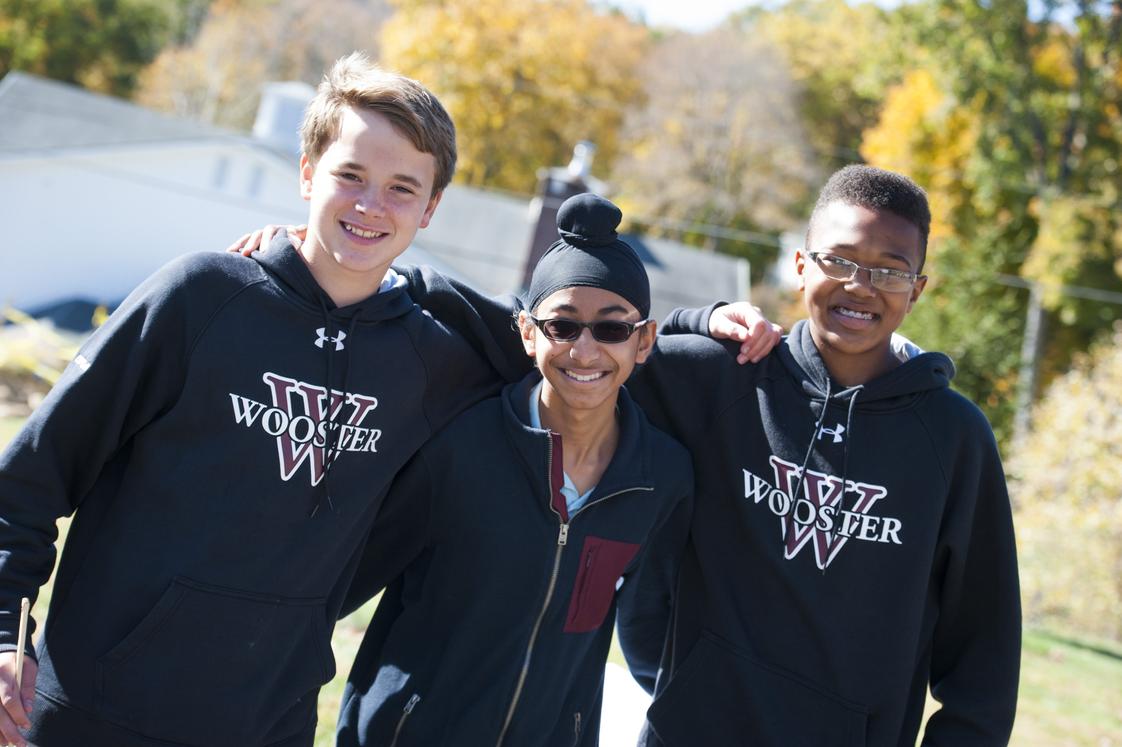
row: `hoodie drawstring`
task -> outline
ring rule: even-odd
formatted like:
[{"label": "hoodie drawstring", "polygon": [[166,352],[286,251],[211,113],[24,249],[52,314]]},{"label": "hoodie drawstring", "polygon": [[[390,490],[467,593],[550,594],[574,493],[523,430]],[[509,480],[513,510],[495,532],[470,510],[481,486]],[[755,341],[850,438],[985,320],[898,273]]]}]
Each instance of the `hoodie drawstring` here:
[{"label": "hoodie drawstring", "polygon": [[[831,381],[828,377],[826,383],[827,388],[820,415],[816,423],[801,466],[800,466],[798,479],[795,490],[791,498],[791,528],[793,532],[797,505],[805,480],[805,473],[817,438],[827,413],[829,401],[831,396]],[[783,541],[785,548],[788,539],[785,535]]]},{"label": "hoodie drawstring", "polygon": [[[325,412],[326,422],[323,464],[323,477],[314,495],[314,501],[308,517],[314,517],[325,499],[330,510],[335,514],[336,510],[331,494],[330,481],[331,468],[337,455],[335,451],[338,444],[338,430],[335,426],[335,409],[332,405],[333,399],[332,355],[335,351],[326,341],[323,346],[325,358],[326,391]],[[343,344],[344,362],[340,409],[345,405],[349,387],[350,354],[347,346]],[[354,330],[363,309],[357,308],[351,316],[346,333],[340,336],[340,340],[353,341]],[[331,316],[321,296],[319,302],[325,325],[325,334],[331,330]]]},{"label": "hoodie drawstring", "polygon": [[[804,486],[806,470],[813,452],[815,443],[819,438],[829,405],[831,400],[842,400],[848,397],[847,420],[842,432],[847,436],[843,440],[843,466],[841,478],[841,493],[834,522],[842,521],[834,525],[834,542],[844,525],[843,511],[848,477],[848,462],[849,458],[848,445],[857,398],[864,386],[858,385],[844,389],[835,393],[832,390],[832,379],[826,378],[826,391],[822,406],[822,411],[816,422],[804,459],[799,471],[799,475],[791,504],[791,529],[794,530],[796,507]],[[784,549],[788,538],[784,536]],[[821,571],[825,575],[825,566]]]}]

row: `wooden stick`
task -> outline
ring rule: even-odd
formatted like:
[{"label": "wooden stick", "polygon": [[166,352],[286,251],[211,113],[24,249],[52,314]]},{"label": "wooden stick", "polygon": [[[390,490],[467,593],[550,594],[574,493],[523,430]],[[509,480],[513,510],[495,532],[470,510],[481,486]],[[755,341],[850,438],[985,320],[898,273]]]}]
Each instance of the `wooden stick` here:
[{"label": "wooden stick", "polygon": [[20,620],[19,627],[17,656],[16,663],[16,682],[17,698],[22,688],[22,683],[23,665],[25,656],[25,652],[24,648],[27,635],[27,630],[30,606],[29,598],[21,598]]}]

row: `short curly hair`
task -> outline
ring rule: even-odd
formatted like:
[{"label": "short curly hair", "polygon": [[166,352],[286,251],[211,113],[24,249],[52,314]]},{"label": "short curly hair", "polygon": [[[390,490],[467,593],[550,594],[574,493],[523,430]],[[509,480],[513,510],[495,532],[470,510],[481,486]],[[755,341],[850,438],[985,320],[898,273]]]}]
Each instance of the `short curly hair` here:
[{"label": "short curly hair", "polygon": [[922,270],[925,259],[931,220],[930,209],[926,193],[910,179],[897,173],[866,165],[849,165],[839,170],[832,175],[821,190],[811,215],[807,231],[807,244],[810,244],[810,233],[818,214],[830,204],[836,202],[876,210],[888,211],[915,225],[921,234],[920,249],[920,265],[917,271]]},{"label": "short curly hair", "polygon": [[342,109],[347,106],[377,112],[386,117],[397,132],[408,139],[421,152],[433,155],[436,162],[433,194],[440,192],[451,182],[457,157],[455,128],[452,119],[435,95],[417,81],[382,69],[372,62],[362,52],[355,52],[338,60],[325,75],[306,111],[301,128],[302,148],[309,161],[315,164],[338,135]]}]

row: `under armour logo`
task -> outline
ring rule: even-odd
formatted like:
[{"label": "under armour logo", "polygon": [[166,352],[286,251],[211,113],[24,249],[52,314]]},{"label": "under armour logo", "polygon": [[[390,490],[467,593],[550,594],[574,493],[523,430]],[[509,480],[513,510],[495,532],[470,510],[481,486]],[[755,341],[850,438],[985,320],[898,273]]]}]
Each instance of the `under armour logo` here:
[{"label": "under armour logo", "polygon": [[340,351],[344,349],[344,341],[347,335],[341,330],[336,337],[328,336],[325,328],[317,328],[318,339],[315,341],[315,345],[320,348],[324,347],[325,342],[333,342],[335,345],[335,350]]},{"label": "under armour logo", "polygon": [[818,435],[818,439],[821,440],[824,434],[830,434],[833,438],[833,443],[837,444],[843,442],[843,435],[846,429],[844,425],[838,423],[836,429],[831,429],[822,427]]}]

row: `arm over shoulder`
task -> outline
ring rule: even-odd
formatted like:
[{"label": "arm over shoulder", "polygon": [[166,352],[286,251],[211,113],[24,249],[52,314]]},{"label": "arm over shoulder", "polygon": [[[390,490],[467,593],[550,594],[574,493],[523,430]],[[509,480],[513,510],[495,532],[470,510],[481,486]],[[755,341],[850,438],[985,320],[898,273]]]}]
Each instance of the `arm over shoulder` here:
[{"label": "arm over shoulder", "polygon": [[523,349],[513,322],[522,305],[514,295],[489,297],[461,282],[445,276],[429,267],[406,266],[397,269],[407,280],[410,296],[425,311],[460,334],[481,357],[507,382],[517,382],[529,372],[531,364]]}]

